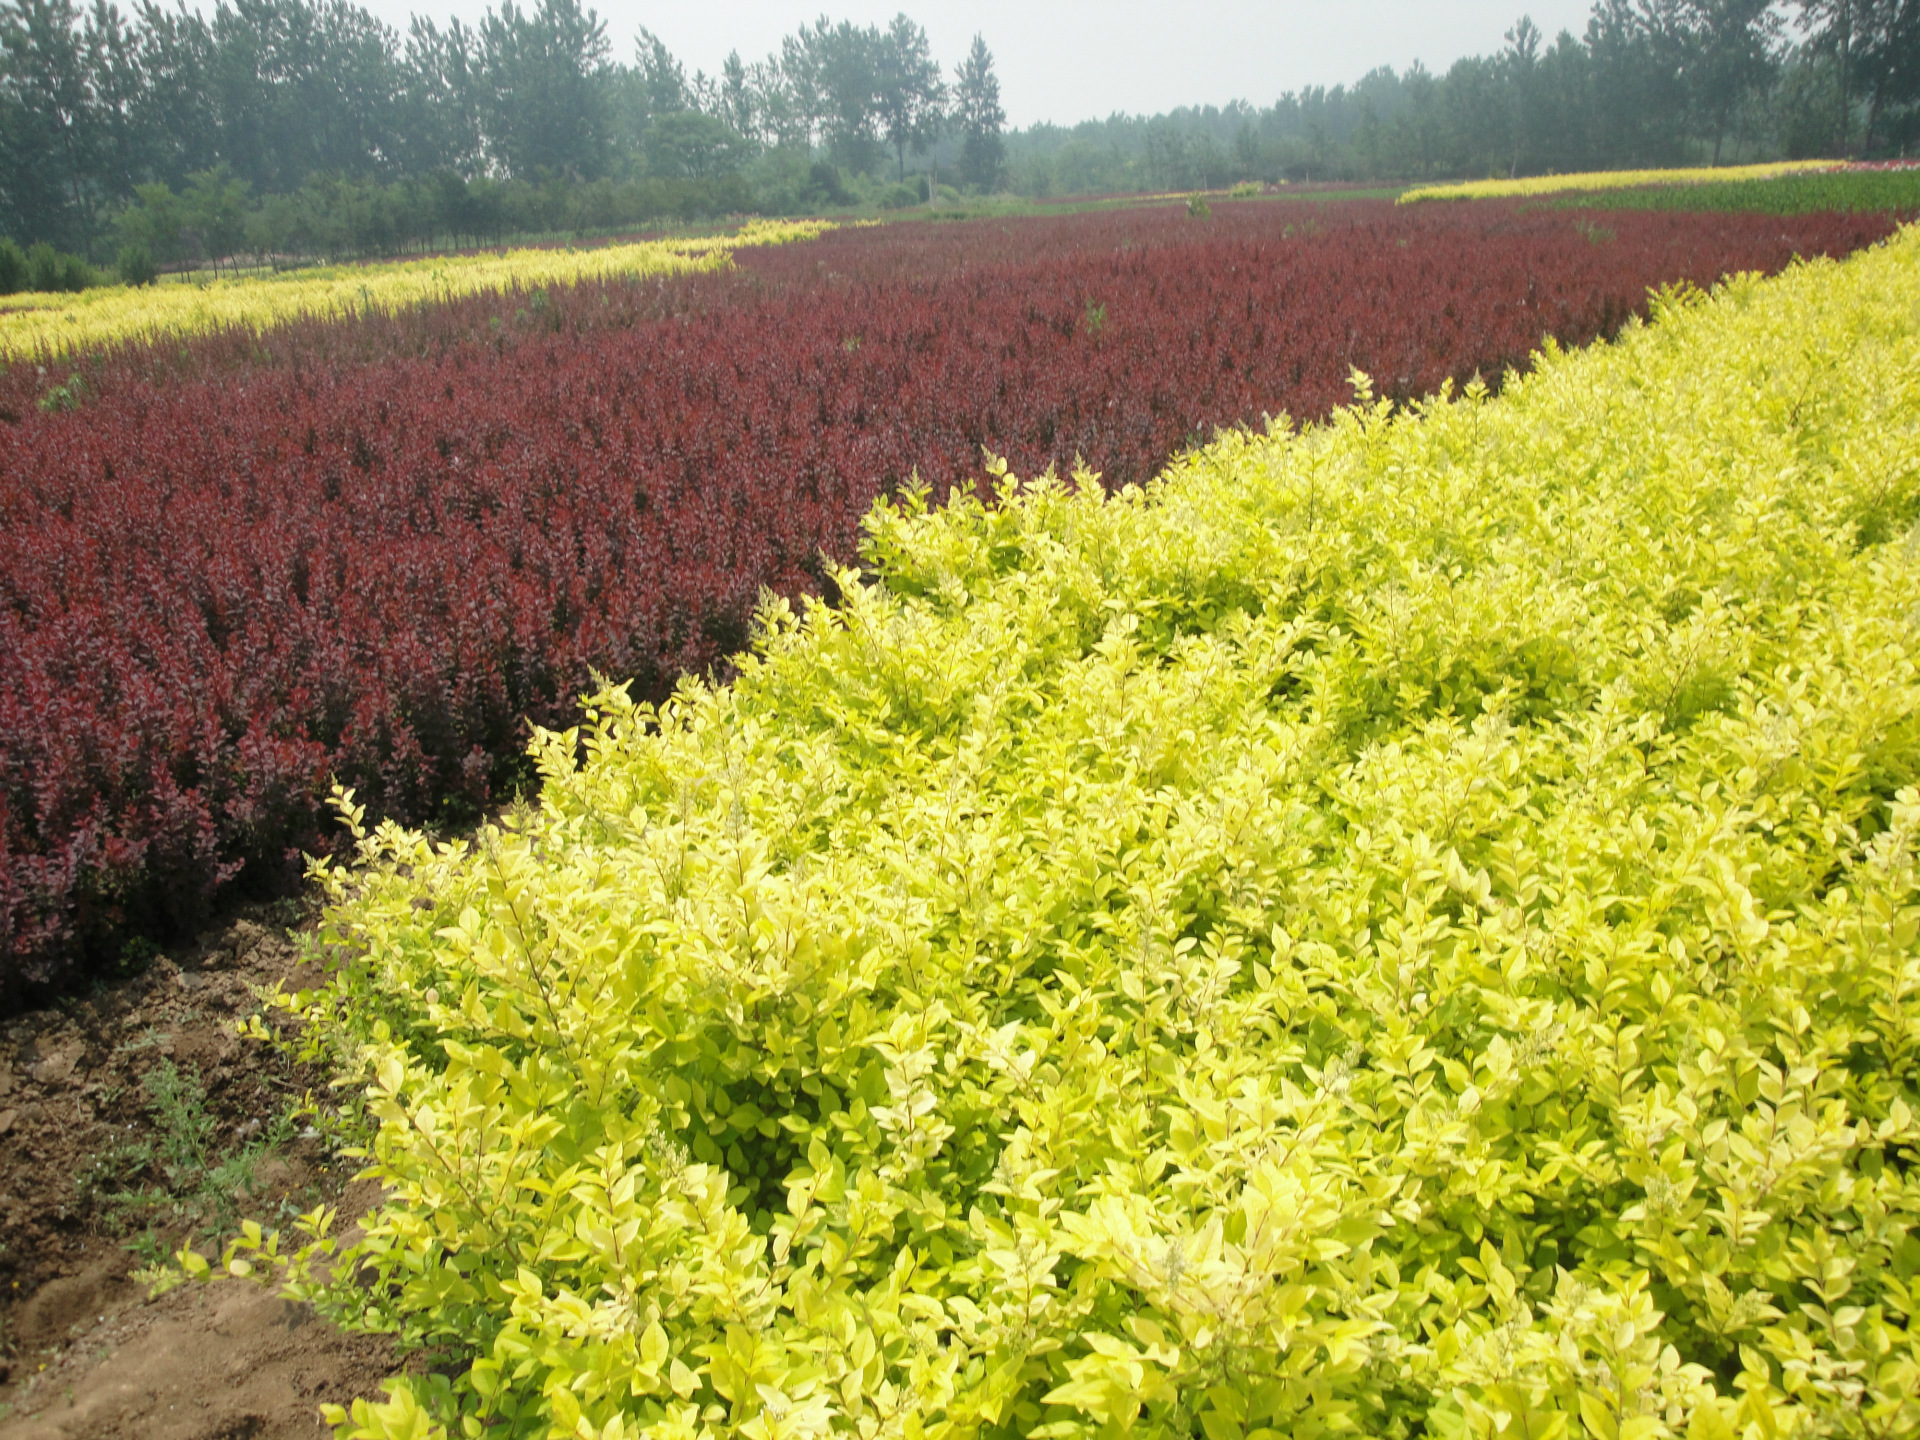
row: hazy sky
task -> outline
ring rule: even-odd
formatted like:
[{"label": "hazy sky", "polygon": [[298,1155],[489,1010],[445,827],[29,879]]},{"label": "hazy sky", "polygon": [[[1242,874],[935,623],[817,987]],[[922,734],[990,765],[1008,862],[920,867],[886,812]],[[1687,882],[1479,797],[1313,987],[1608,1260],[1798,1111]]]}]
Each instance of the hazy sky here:
[{"label": "hazy sky", "polygon": [[[653,29],[688,69],[714,73],[732,48],[749,61],[766,57],[785,35],[819,15],[883,25],[902,9],[927,30],[935,57],[949,76],[979,31],[993,53],[1010,124],[1019,128],[1042,120],[1066,124],[1119,111],[1140,114],[1240,98],[1264,108],[1289,89],[1351,82],[1381,63],[1402,70],[1417,58],[1438,72],[1463,55],[1491,53],[1520,14],[1529,13],[1550,41],[1562,28],[1583,33],[1592,0],[1188,0],[1184,3],[1102,4],[1078,0],[720,0],[663,4],[639,0],[588,0],[604,19],[617,57],[630,63],[637,26]],[[473,21],[488,8],[488,0],[361,0],[402,32],[410,11]]]}]

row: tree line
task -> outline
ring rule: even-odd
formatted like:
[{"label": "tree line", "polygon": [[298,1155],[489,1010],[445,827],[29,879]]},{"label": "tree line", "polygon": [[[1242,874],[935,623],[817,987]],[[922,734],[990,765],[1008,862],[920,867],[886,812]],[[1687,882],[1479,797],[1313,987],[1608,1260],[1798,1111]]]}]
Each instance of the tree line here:
[{"label": "tree line", "polygon": [[732,53],[717,76],[688,72],[657,37],[642,28],[629,59],[616,56],[604,21],[577,0],[502,1],[473,26],[415,15],[403,36],[348,0],[222,0],[207,13],[138,0],[129,16],[107,0],[0,0],[0,234],[99,255],[117,240],[168,258],[216,260],[241,252],[358,253],[456,237],[486,240],[508,232],[605,228],[647,220],[909,198],[908,165],[941,145],[953,180],[989,190],[1001,182],[1003,114],[991,51],[978,35],[948,81],[922,28],[903,14],[885,28],[821,19],[786,37],[776,52],[752,64]]},{"label": "tree line", "polygon": [[1243,102],[1017,131],[1006,140],[1011,185],[1027,196],[1208,188],[1243,181],[1420,180],[1791,158],[1906,155],[1920,140],[1920,0],[1599,0],[1582,35],[1562,32],[1551,42],[1523,16],[1496,53],[1461,59],[1439,75],[1417,64],[1404,72],[1378,68],[1351,86],[1313,87],[1285,94],[1265,110]]},{"label": "tree line", "polygon": [[1802,156],[1904,154],[1920,137],[1920,0],[1598,0],[1583,34],[1547,37],[1523,16],[1495,53],[1461,59],[1445,71],[1376,69],[1354,84],[1289,92],[1263,110],[1245,102],[1007,132],[992,55],[981,36],[949,75],[934,58],[925,31],[903,13],[884,27],[818,18],[756,62],[731,53],[717,75],[691,72],[647,29],[619,56],[602,20],[579,0],[502,0],[473,26],[415,15],[403,35],[349,0],[220,0],[208,13],[137,0],[130,15],[102,0],[0,0],[0,232],[22,247],[0,255],[0,273],[84,275],[58,252],[120,262],[122,274],[245,256],[341,257],[734,214],[913,204],[947,184],[1036,195],[1206,188],[1244,181],[1435,178]]}]

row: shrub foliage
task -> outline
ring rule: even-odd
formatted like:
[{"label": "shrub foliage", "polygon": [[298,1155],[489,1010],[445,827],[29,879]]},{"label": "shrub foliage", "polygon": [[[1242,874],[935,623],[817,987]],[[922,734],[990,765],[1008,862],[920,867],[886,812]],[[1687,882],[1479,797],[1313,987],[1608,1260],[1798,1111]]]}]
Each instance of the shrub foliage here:
[{"label": "shrub foliage", "polygon": [[1267,412],[1324,415],[1358,363],[1397,399],[1521,363],[1546,333],[1576,342],[1615,331],[1657,282],[1784,265],[1796,251],[1845,250],[1888,231],[1882,217],[1622,216],[1600,243],[1566,216],[1494,206],[1328,209],[1309,233],[1289,233],[1298,210],[1249,203],[1193,226],[1180,209],[999,224],[894,226],[736,252],[737,273],[515,291],[357,323],[227,332],[180,356],[177,343],[128,348],[100,364],[0,380],[42,389],[0,428],[0,965],[46,980],[76,954],[114,958],[124,935],[189,927],[225,887],[292,884],[305,851],[331,844],[322,811],[329,774],[355,787],[377,816],[465,821],[513,790],[530,719],[563,725],[597,670],[653,699],[740,647],[763,586],[792,597],[821,583],[821,555],[848,562],[872,497],[919,478],[939,486],[971,480],[985,445],[1030,475],[1083,460],[1112,484],[1147,480],[1173,451]]},{"label": "shrub foliage", "polygon": [[[1920,680],[1913,638],[1920,573],[1920,234],[1860,257],[1661,298],[1657,322],[1581,355],[1549,349],[1528,379],[1396,411],[1367,390],[1322,428],[1224,436],[1145,490],[1001,478],[995,504],[906,493],[866,522],[871,582],[840,572],[841,606],[766,601],[758,647],[728,688],[689,681],[658,709],[603,688],[579,730],[540,735],[541,800],[454,846],[386,825],[362,835],[363,869],[326,868],[339,979],[289,1003],[367,1088],[386,1203],[316,1297],[441,1352],[433,1372],[338,1420],[354,1435],[847,1436],[1896,1436],[1920,1427],[1913,1327],[1920,1205]],[[229,1257],[246,1271],[281,1246],[250,1233]]]},{"label": "shrub foliage", "polygon": [[142,244],[124,247],[120,284],[77,298],[51,292],[79,291],[99,280],[84,262],[37,245],[28,257],[28,289],[46,292],[35,304],[16,304],[0,312],[0,360],[53,360],[77,351],[150,338],[177,349],[180,338],[228,328],[251,334],[308,316],[356,316],[370,312],[390,312],[468,294],[572,284],[593,277],[679,274],[724,266],[735,247],[783,242],[820,233],[824,221],[754,222],[734,234],[696,239],[643,241],[576,250],[568,247],[507,250],[375,264],[314,267],[269,277],[198,278],[155,287],[153,258]]},{"label": "shrub foliage", "polygon": [[1767,162],[1743,166],[1637,170],[1612,170],[1442,183],[1411,188],[1400,194],[1399,203],[1413,204],[1433,200],[1476,200],[1537,196],[1573,192],[1596,192],[1629,187],[1726,184],[1841,168],[1841,162],[1816,159],[1812,160]]},{"label": "shrub foliage", "polygon": [[1873,210],[1897,213],[1907,219],[1920,212],[1920,169],[1849,168],[1729,182],[1698,181],[1683,185],[1667,185],[1576,195],[1553,202],[1557,207],[1602,209],[1741,210],[1790,215],[1822,210]]}]

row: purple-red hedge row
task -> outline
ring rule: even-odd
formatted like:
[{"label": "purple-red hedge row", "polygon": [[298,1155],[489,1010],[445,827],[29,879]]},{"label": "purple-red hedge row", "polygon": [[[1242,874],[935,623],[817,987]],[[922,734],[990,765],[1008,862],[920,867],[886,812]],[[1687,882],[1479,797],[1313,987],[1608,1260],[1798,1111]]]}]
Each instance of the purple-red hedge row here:
[{"label": "purple-red hedge row", "polygon": [[0,986],[54,982],[71,962],[112,956],[124,935],[190,926],[225,887],[279,888],[297,878],[300,852],[333,844],[322,797],[335,774],[383,813],[418,821],[472,815],[517,774],[526,721],[563,725],[594,669],[656,694],[739,646],[761,586],[792,593],[817,583],[820,554],[849,558],[874,494],[917,473],[937,488],[973,481],[985,446],[1028,473],[1082,459],[1112,482],[1146,479],[1181,444],[1272,412],[1313,419],[1344,399],[1353,365],[1401,397],[1521,362],[1547,333],[1573,344],[1613,332],[1655,286],[1857,248],[1890,228],[1876,217],[1619,214],[1599,233],[1577,215],[1490,205],[1412,209],[1357,202],[1307,213],[1279,204],[1224,205],[1206,222],[1175,209],[844,231],[806,245],[743,253],[733,274],[466,301],[410,316],[118,351],[87,362],[92,400],[70,415],[10,408],[0,444]]}]

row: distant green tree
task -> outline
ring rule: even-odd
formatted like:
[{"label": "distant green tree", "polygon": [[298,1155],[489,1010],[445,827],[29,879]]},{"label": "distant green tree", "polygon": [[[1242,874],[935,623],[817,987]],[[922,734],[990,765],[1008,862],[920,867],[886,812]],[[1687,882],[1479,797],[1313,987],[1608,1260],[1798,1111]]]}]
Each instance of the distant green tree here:
[{"label": "distant green tree", "polygon": [[404,88],[397,35],[363,8],[343,0],[223,0],[213,9],[198,83],[205,87],[212,112],[214,153],[193,168],[224,162],[257,193],[294,190],[309,173],[322,169],[360,176],[390,172],[389,157],[399,150],[395,140],[396,98]]},{"label": "distant green tree", "polygon": [[1523,15],[1505,35],[1507,45],[1499,57],[1500,76],[1508,95],[1508,114],[1507,134],[1511,157],[1507,170],[1509,177],[1516,176],[1539,142],[1539,64],[1542,34],[1529,16]]},{"label": "distant green tree", "polygon": [[750,144],[721,118],[689,109],[655,117],[645,133],[649,173],[665,177],[704,179],[736,172],[749,156]]},{"label": "distant green tree", "polygon": [[1870,75],[1874,88],[1867,126],[1870,147],[1880,137],[1879,126],[1886,123],[1885,141],[1898,144],[1903,156],[1920,140],[1920,0],[1899,0],[1885,9],[1883,27],[1877,32],[1871,56]]},{"label": "distant green tree", "polygon": [[817,121],[832,159],[842,168],[853,173],[871,173],[879,156],[882,33],[874,26],[858,27],[847,21],[833,23],[822,17],[783,43],[782,70],[798,107]]},{"label": "distant green tree", "polygon": [[792,36],[784,39],[781,52],[748,66],[746,73],[753,119],[753,135],[772,149],[796,153],[811,150],[819,121],[819,100],[804,69],[796,73],[791,63],[801,60],[799,49]]},{"label": "distant green tree", "polygon": [[0,0],[0,226],[22,240],[50,236],[72,246],[85,243],[99,197],[97,174],[99,138],[89,39],[73,0]]},{"label": "distant green tree", "polygon": [[1841,154],[1852,153],[1852,114],[1856,91],[1855,43],[1858,31],[1855,21],[1859,10],[1870,0],[1798,0],[1800,28],[1808,33],[1813,46],[1833,57],[1834,113],[1837,152]]},{"label": "distant green tree", "polygon": [[816,161],[811,166],[802,198],[810,208],[826,204],[842,206],[852,204],[854,197],[846,188],[838,169],[828,161]]},{"label": "distant green tree", "polygon": [[196,235],[205,258],[216,265],[234,256],[244,244],[248,185],[233,175],[223,162],[212,169],[191,175],[181,204],[185,226]]},{"label": "distant green tree", "polygon": [[1146,182],[1149,188],[1163,191],[1190,187],[1192,182],[1187,154],[1187,135],[1185,129],[1170,115],[1156,115],[1148,122],[1144,139],[1144,165]]},{"label": "distant green tree", "polygon": [[1244,122],[1235,133],[1232,146],[1232,161],[1235,180],[1246,180],[1256,178],[1261,168],[1263,151],[1257,129],[1251,122]]},{"label": "distant green tree", "polygon": [[133,48],[142,84],[134,104],[135,128],[145,140],[144,164],[135,179],[180,185],[188,173],[212,167],[222,156],[223,125],[212,81],[214,39],[204,15],[189,7],[163,8],[158,0],[137,0],[138,26]]},{"label": "distant green tree", "polygon": [[1677,8],[1685,55],[1683,70],[1690,118],[1696,134],[1711,139],[1711,164],[1718,166],[1726,138],[1741,110],[1772,85],[1778,68],[1776,53],[1780,24],[1773,0],[1684,0]]},{"label": "distant green tree", "polygon": [[750,138],[756,134],[758,123],[755,89],[748,68],[735,50],[730,52],[723,63],[718,91],[720,116],[739,136]]},{"label": "distant green tree", "polygon": [[1536,66],[1532,113],[1535,130],[1534,166],[1538,169],[1565,173],[1594,168],[1600,163],[1596,155],[1594,113],[1597,101],[1591,56],[1577,38],[1563,30],[1540,56]]},{"label": "distant green tree", "polygon": [[1440,153],[1441,127],[1438,109],[1438,81],[1417,60],[1401,80],[1407,112],[1399,118],[1394,129],[1392,150],[1397,160],[1396,170],[1403,176],[1424,177],[1432,175]]},{"label": "distant green tree", "polygon": [[1684,157],[1686,108],[1682,40],[1657,7],[1636,7],[1632,0],[1601,0],[1594,7],[1583,41],[1589,64],[1593,100],[1586,126],[1590,141],[1590,164],[1630,168],[1676,164]]},{"label": "distant green tree", "polygon": [[114,226],[122,246],[143,248],[158,265],[176,264],[189,258],[185,233],[190,223],[187,211],[180,198],[163,182],[152,182],[136,187],[136,199],[115,217]]},{"label": "distant green tree", "polygon": [[1443,83],[1444,126],[1447,142],[1443,169],[1454,175],[1483,176],[1507,170],[1512,162],[1511,127],[1513,123],[1513,107],[1499,61],[1470,55],[1457,61],[1449,68]]},{"label": "distant green tree", "polygon": [[636,50],[637,68],[648,116],[676,113],[695,107],[684,65],[674,57],[660,38],[644,26],[638,30]]},{"label": "distant green tree", "polygon": [[583,10],[578,0],[539,0],[534,10],[522,10],[511,0],[501,0],[500,8],[488,12],[479,25],[478,70],[481,120],[489,154],[508,174],[524,178],[547,173],[589,179],[604,173],[609,158],[608,129],[602,73],[610,57],[605,25],[591,9]]},{"label": "distant green tree", "polygon": [[1354,138],[1353,147],[1367,177],[1374,178],[1383,173],[1384,131],[1375,108],[1369,100],[1362,100],[1361,112]]},{"label": "distant green tree", "polygon": [[59,293],[80,291],[98,283],[100,278],[83,257],[58,251],[50,244],[40,241],[27,251],[25,288],[32,291]]},{"label": "distant green tree", "polygon": [[127,21],[109,0],[93,0],[86,24],[94,106],[93,178],[103,209],[124,198],[134,184],[154,173],[165,149],[165,137],[151,123],[145,109],[152,82],[145,70],[141,30]]},{"label": "distant green tree", "polygon": [[938,64],[932,60],[928,39],[924,30],[903,13],[897,14],[876,48],[876,108],[882,131],[896,152],[896,178],[904,179],[906,154],[923,152],[938,136],[945,117],[947,93]]},{"label": "distant green tree", "polygon": [[960,171],[965,182],[983,191],[992,191],[1002,182],[1005,167],[1004,114],[993,58],[981,35],[975,34],[968,55],[957,70],[954,94],[954,121],[962,136]]},{"label": "distant green tree", "polygon": [[426,177],[424,184],[429,231],[444,231],[458,239],[463,238],[476,243],[487,228],[468,181],[453,169],[440,169]]},{"label": "distant green tree", "polygon": [[158,268],[149,249],[142,244],[134,243],[119,246],[115,267],[123,284],[135,288],[152,285],[158,278]]},{"label": "distant green tree", "polygon": [[1895,130],[1910,138],[1920,103],[1920,0],[1797,0],[1800,26],[1814,52],[1832,60],[1824,73],[1831,77],[1838,153],[1847,154],[1870,152]]},{"label": "distant green tree", "polygon": [[396,158],[403,172],[424,177],[445,170],[468,176],[479,172],[484,154],[480,106],[479,46],[476,34],[455,17],[443,32],[428,18],[416,15],[412,20],[398,73],[399,87],[396,98],[398,144]]},{"label": "distant green tree", "polygon": [[335,173],[315,173],[290,200],[288,248],[301,254],[323,255],[331,259],[391,253],[399,238],[394,222],[393,193],[384,187]]}]

